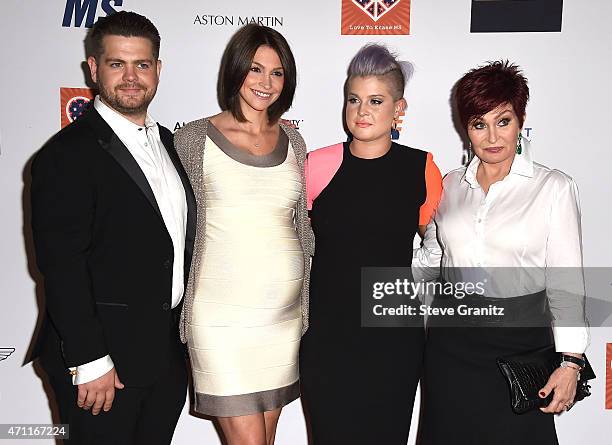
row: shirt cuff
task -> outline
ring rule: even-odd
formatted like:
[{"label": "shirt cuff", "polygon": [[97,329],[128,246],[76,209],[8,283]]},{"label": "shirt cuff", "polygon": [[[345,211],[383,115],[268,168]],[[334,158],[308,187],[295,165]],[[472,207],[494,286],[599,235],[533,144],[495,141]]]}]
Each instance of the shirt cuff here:
[{"label": "shirt cuff", "polygon": [[76,374],[72,376],[72,381],[73,385],[77,385],[87,383],[96,379],[107,373],[115,366],[109,354],[105,356],[88,363],[76,367],[68,368],[72,371],[76,370]]},{"label": "shirt cuff", "polygon": [[576,353],[580,354],[584,353],[590,342],[590,337],[588,327],[553,327],[553,332],[555,343],[556,352],[561,352]]}]

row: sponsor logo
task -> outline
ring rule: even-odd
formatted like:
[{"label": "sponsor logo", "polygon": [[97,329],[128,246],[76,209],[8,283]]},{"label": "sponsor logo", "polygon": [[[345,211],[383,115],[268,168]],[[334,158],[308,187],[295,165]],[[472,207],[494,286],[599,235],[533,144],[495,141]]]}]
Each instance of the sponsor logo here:
[{"label": "sponsor logo", "polygon": [[612,343],[607,343],[606,348],[606,409],[612,409]]},{"label": "sponsor logo", "polygon": [[472,0],[471,19],[471,32],[475,33],[486,32],[561,32],[562,22],[563,0]]},{"label": "sponsor logo", "polygon": [[272,16],[238,16],[218,15],[202,14],[200,15],[196,15],[193,21],[193,25],[212,26],[236,26],[238,27],[253,23],[270,27],[283,27],[284,17]]},{"label": "sponsor logo", "polygon": [[[62,27],[81,27],[84,21],[84,26],[88,28],[92,27],[97,17],[104,15],[108,16],[118,11],[115,8],[123,5],[123,0],[66,0],[66,4],[62,23]],[[98,12],[99,8],[102,11]]]},{"label": "sponsor logo", "polygon": [[410,0],[342,0],[342,16],[341,35],[408,35],[410,32]]},{"label": "sponsor logo", "polygon": [[93,90],[86,88],[66,88],[62,87],[60,90],[60,102],[61,124],[61,128],[63,128],[78,118],[89,106],[95,95]]},{"label": "sponsor logo", "polygon": [[0,348],[0,361],[3,361],[10,357],[14,352],[15,350],[15,348]]},{"label": "sponsor logo", "polygon": [[281,122],[297,130],[300,130],[300,124],[304,122],[304,120],[302,119],[296,119],[285,118],[281,119]]},{"label": "sponsor logo", "polygon": [[[300,124],[304,122],[304,120],[302,119],[288,119],[282,118],[280,121],[284,124],[288,126],[292,127],[299,131],[300,128]],[[173,132],[174,132],[185,126],[185,121],[176,121],[176,122],[173,128]]]}]

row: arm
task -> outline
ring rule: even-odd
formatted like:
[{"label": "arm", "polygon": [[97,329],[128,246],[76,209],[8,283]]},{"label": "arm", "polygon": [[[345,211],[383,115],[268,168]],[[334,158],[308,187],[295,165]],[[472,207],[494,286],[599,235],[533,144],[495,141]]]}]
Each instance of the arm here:
[{"label": "arm", "polygon": [[91,241],[95,208],[94,188],[89,183],[85,166],[77,166],[73,157],[56,145],[45,148],[37,155],[32,165],[32,226],[38,267],[44,276],[47,312],[61,339],[63,356],[67,367],[73,367],[96,360],[108,354],[101,325],[97,319],[87,263],[87,259]]},{"label": "arm", "polygon": [[439,275],[440,262],[442,254],[442,250],[437,241],[437,231],[433,216],[437,208],[441,198],[442,192],[442,177],[440,171],[434,162],[432,154],[428,153],[425,167],[426,199],[420,208],[419,217],[419,234],[422,239],[421,247],[413,250],[412,270],[415,281],[430,281],[436,279]]},{"label": "arm", "polygon": [[586,321],[585,308],[585,288],[583,272],[582,253],[581,218],[577,186],[572,179],[563,175],[563,181],[558,187],[551,211],[550,220],[550,230],[547,241],[546,254],[546,289],[550,307],[554,318],[553,325],[554,338],[557,351],[579,354],[584,353],[589,342],[589,334]]},{"label": "arm", "polygon": [[[554,318],[553,331],[557,351],[580,358],[588,345],[589,337],[584,308],[585,290],[582,263],[581,219],[577,187],[573,180],[559,173],[560,179],[550,216],[550,232],[547,240],[546,257],[546,286],[549,303]],[[574,399],[576,388],[578,366],[555,369],[540,395],[545,397],[554,390],[553,401],[541,411],[549,413],[559,412],[570,407]]]},{"label": "arm", "polygon": [[[60,337],[63,357],[67,367],[78,371],[72,383],[79,384],[79,400],[91,406],[98,402],[97,392],[88,395],[87,386],[98,385],[97,380],[112,371],[114,384],[114,373],[113,364],[107,350],[101,324],[97,318],[87,263],[88,252],[91,244],[95,206],[95,194],[84,165],[78,165],[74,157],[56,143],[43,149],[36,157],[32,165],[32,226],[38,266],[44,276],[47,312]],[[109,391],[104,384],[103,393]]]},{"label": "arm", "polygon": [[425,233],[420,247],[413,250],[412,268],[412,272],[415,282],[422,281],[431,281],[438,278],[440,273],[440,263],[442,255],[442,250],[437,240],[437,230],[435,221],[432,220],[426,227]]},{"label": "arm", "polygon": [[426,226],[431,220],[439,204],[442,194],[443,187],[442,184],[442,176],[439,169],[433,160],[433,157],[431,153],[427,153],[425,172],[426,198],[419,211],[419,234],[424,237]]}]

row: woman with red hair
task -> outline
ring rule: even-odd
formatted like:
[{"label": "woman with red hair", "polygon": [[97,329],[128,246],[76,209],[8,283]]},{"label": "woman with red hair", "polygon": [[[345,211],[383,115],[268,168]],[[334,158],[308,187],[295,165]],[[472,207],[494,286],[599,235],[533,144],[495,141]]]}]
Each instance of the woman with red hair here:
[{"label": "woman with red hair", "polygon": [[[444,193],[433,220],[428,224],[422,247],[414,252],[413,269],[415,281],[433,279],[441,272],[443,283],[480,282],[484,292],[461,299],[436,295],[433,305],[454,307],[461,316],[460,309],[505,308],[505,312],[472,311],[467,317],[429,319],[424,368],[421,440],[423,444],[558,444],[552,413],[569,409],[573,404],[579,372],[584,365],[583,354],[589,342],[589,334],[584,321],[584,290],[580,218],[577,189],[573,180],[563,173],[533,162],[528,143],[521,135],[529,93],[527,82],[518,67],[506,61],[498,61],[470,71],[457,82],[454,97],[460,122],[467,134],[473,158],[468,165],[448,173],[443,180]],[[497,365],[497,358],[553,346],[560,354],[559,366],[539,393],[539,397],[552,399],[547,405],[517,416],[512,410],[508,387]]]}]

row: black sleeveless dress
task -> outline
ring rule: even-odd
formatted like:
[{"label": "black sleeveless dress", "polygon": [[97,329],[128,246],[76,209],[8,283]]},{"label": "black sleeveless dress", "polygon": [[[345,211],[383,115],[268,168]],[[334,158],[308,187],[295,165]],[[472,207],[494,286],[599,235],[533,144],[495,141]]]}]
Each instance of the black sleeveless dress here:
[{"label": "black sleeveless dress", "polygon": [[410,267],[412,260],[412,247],[419,220],[419,209],[426,199],[425,170],[427,153],[394,143],[386,154],[376,159],[363,159],[353,156],[345,142],[342,164],[332,180],[313,203],[311,221],[316,240],[316,250],[311,270],[309,329],[302,339],[300,354],[300,370],[303,400],[313,445],[364,444],[405,445],[408,437],[416,387],[421,374],[424,343],[423,327],[361,327],[360,296],[361,268],[365,266],[395,266]]}]

